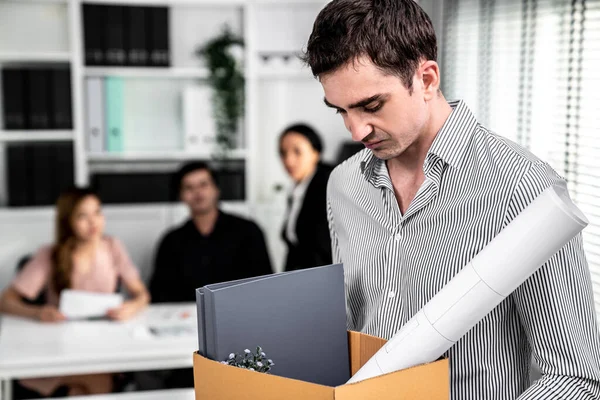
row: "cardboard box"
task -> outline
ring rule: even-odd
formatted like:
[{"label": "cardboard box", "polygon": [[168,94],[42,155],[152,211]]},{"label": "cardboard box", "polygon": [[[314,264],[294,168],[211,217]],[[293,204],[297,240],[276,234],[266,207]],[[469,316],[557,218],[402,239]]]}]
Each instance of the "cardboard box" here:
[{"label": "cardboard box", "polygon": [[[380,376],[352,384],[342,385],[335,388],[246,370],[241,368],[226,365],[213,361],[194,353],[194,375],[196,400],[252,400],[256,399],[265,400],[303,400],[307,399],[316,400],[424,400],[449,400],[449,360],[442,360],[432,363]],[[356,332],[348,332],[351,370],[353,374],[385,344],[386,340]]]}]

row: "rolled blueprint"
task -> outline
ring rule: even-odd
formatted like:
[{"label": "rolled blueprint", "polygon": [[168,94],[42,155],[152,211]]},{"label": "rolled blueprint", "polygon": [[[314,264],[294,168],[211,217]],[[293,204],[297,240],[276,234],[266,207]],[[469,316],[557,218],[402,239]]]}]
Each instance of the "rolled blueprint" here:
[{"label": "rolled blueprint", "polygon": [[352,383],[376,376],[435,361],[565,245],[588,225],[587,217],[570,201],[566,187],[556,185],[548,188],[537,197],[496,236],[370,359],[347,383]]}]

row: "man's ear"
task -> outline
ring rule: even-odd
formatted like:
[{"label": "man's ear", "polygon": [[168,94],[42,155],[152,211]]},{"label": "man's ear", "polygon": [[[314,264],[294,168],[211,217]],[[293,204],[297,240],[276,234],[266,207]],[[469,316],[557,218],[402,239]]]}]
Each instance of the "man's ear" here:
[{"label": "man's ear", "polygon": [[420,78],[423,83],[423,93],[425,101],[429,101],[438,95],[438,93],[440,82],[440,73],[438,64],[434,61],[430,60],[423,63],[420,68]]}]

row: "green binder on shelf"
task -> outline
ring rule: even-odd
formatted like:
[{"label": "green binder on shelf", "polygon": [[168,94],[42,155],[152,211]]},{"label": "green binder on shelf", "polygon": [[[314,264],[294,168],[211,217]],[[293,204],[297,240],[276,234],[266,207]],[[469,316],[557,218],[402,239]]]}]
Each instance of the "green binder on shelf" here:
[{"label": "green binder on shelf", "polygon": [[124,117],[123,113],[124,103],[124,83],[123,78],[115,77],[108,77],[105,79],[106,119],[106,148],[108,152],[123,152],[123,137]]}]

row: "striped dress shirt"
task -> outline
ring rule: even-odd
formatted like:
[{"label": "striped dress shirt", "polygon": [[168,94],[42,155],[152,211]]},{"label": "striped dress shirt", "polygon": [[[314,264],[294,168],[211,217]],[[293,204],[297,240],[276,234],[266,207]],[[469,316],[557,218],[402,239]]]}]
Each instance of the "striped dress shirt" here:
[{"label": "striped dress shirt", "polygon": [[[336,168],[330,178],[328,186],[328,212],[334,260],[344,264],[349,329],[389,339],[489,242],[539,194],[550,185],[566,183],[547,164],[519,146],[481,126],[462,101],[450,103],[453,110],[429,149],[423,168],[425,180],[403,216],[400,211],[385,162],[376,158],[370,150],[363,150]],[[445,355],[451,362],[451,399],[600,399],[600,335],[594,309],[590,275],[582,245],[582,238],[579,234],[451,348]],[[531,385],[529,378],[532,355],[544,375]]]}]

